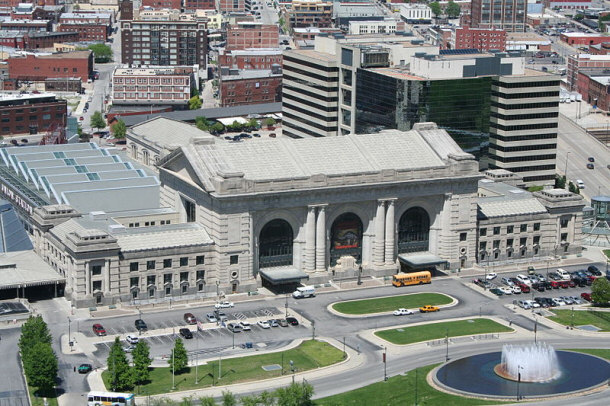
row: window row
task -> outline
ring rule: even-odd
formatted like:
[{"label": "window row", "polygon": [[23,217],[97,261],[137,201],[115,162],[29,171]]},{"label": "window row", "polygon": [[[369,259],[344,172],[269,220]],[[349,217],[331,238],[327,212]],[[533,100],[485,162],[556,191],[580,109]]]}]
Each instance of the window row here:
[{"label": "window row", "polygon": [[[157,266],[157,260],[146,260],[145,270],[155,270]],[[162,268],[164,269],[171,268],[173,264],[173,258],[167,258],[158,262],[162,262]],[[200,255],[195,257],[195,265],[203,265],[205,262],[205,255]],[[179,266],[183,267],[189,265],[189,257],[179,257]],[[133,272],[140,270],[140,262],[130,262],[130,271]]]},{"label": "window row", "polygon": [[[510,225],[506,226],[506,234],[514,234],[516,226],[519,232],[528,232],[528,224],[525,223],[518,226]],[[494,235],[500,235],[502,230],[502,226],[495,226],[490,229]],[[488,227],[481,227],[479,230],[479,236],[488,236],[487,230],[488,232]],[[534,222],[533,225],[533,231],[539,231],[541,226],[541,222]]]}]

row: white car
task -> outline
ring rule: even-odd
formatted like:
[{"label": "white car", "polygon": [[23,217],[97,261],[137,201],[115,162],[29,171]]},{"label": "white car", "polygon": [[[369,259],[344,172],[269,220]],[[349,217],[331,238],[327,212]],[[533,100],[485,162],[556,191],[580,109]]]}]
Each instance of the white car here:
[{"label": "white car", "polygon": [[413,314],[413,312],[411,310],[403,308],[400,308],[396,310],[392,313],[396,316],[409,315]]},{"label": "white car", "polygon": [[526,300],[521,300],[516,303],[522,308],[527,310],[531,308],[531,304]]},{"label": "white car", "polygon": [[531,308],[540,308],[540,304],[534,300],[528,300],[524,301],[527,302]]},{"label": "white car", "polygon": [[524,274],[520,274],[516,276],[516,279],[520,281],[522,283],[526,285],[531,287],[532,283],[528,276]]},{"label": "white car", "polygon": [[497,288],[504,294],[507,295],[512,295],[513,292],[512,289],[513,288],[507,287],[502,286]]},{"label": "white car", "polygon": [[264,329],[270,329],[271,327],[268,322],[264,320],[261,320],[257,322],[257,324],[258,326]]},{"label": "white car", "polygon": [[491,272],[486,274],[486,279],[488,280],[492,280],[496,278],[497,277],[497,273],[493,272]]},{"label": "white car", "polygon": [[245,321],[240,321],[239,323],[242,328],[243,331],[249,331],[251,330],[251,326],[249,322]]},{"label": "white car", "polygon": [[512,293],[515,294],[521,294],[522,292],[521,288],[517,286],[512,286],[511,289],[512,289]]},{"label": "white car", "polygon": [[138,343],[139,341],[139,337],[131,335],[127,335],[125,338],[125,339],[129,344],[134,345]]},{"label": "white car", "polygon": [[564,306],[567,304],[560,298],[552,298],[553,303],[554,303],[558,306]]},{"label": "white car", "polygon": [[514,283],[508,278],[507,277],[503,277],[501,280],[504,284],[510,287],[514,286]]},{"label": "white car", "polygon": [[234,303],[232,302],[227,301],[223,301],[215,304],[215,308],[217,309],[222,308],[230,308],[234,307]]}]

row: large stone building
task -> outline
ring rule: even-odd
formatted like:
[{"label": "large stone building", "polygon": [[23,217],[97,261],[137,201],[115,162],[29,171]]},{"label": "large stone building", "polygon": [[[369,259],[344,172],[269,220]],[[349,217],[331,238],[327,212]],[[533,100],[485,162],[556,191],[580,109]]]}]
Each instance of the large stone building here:
[{"label": "large stone building", "polygon": [[471,23],[474,28],[495,28],[502,29],[508,32],[525,32],[526,20],[527,0],[472,0],[471,11]]}]

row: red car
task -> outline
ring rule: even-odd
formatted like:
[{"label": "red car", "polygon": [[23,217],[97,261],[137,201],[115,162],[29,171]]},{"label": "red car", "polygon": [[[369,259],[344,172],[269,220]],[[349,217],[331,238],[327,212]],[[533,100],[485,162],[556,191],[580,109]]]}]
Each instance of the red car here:
[{"label": "red car", "polygon": [[104,336],[106,335],[106,331],[101,324],[94,324],[92,327],[94,334],[96,334],[98,336]]},{"label": "red car", "polygon": [[190,325],[192,325],[197,324],[197,320],[195,316],[191,313],[185,313],[183,317],[185,322]]},{"label": "red car", "polygon": [[553,289],[559,289],[560,285],[561,284],[557,281],[551,281],[550,284]]},{"label": "red car", "polygon": [[564,289],[566,289],[570,287],[569,282],[570,281],[561,280],[563,281],[559,281],[560,287]]},{"label": "red car", "polygon": [[529,293],[530,291],[530,287],[527,285],[523,283],[519,283],[517,286],[520,288],[522,293]]},{"label": "red car", "polygon": [[584,292],[586,293],[581,293],[580,297],[585,300],[589,302],[591,302],[591,293],[588,293]]}]

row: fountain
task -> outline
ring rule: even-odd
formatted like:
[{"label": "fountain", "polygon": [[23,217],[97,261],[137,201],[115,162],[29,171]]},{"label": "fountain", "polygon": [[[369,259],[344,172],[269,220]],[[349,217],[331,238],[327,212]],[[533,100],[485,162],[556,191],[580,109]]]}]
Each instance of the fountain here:
[{"label": "fountain", "polygon": [[513,380],[518,380],[524,382],[547,382],[558,378],[561,373],[558,362],[557,354],[552,346],[544,344],[530,344],[528,345],[504,345],[502,350],[501,361],[494,369],[495,373],[506,379]]}]

